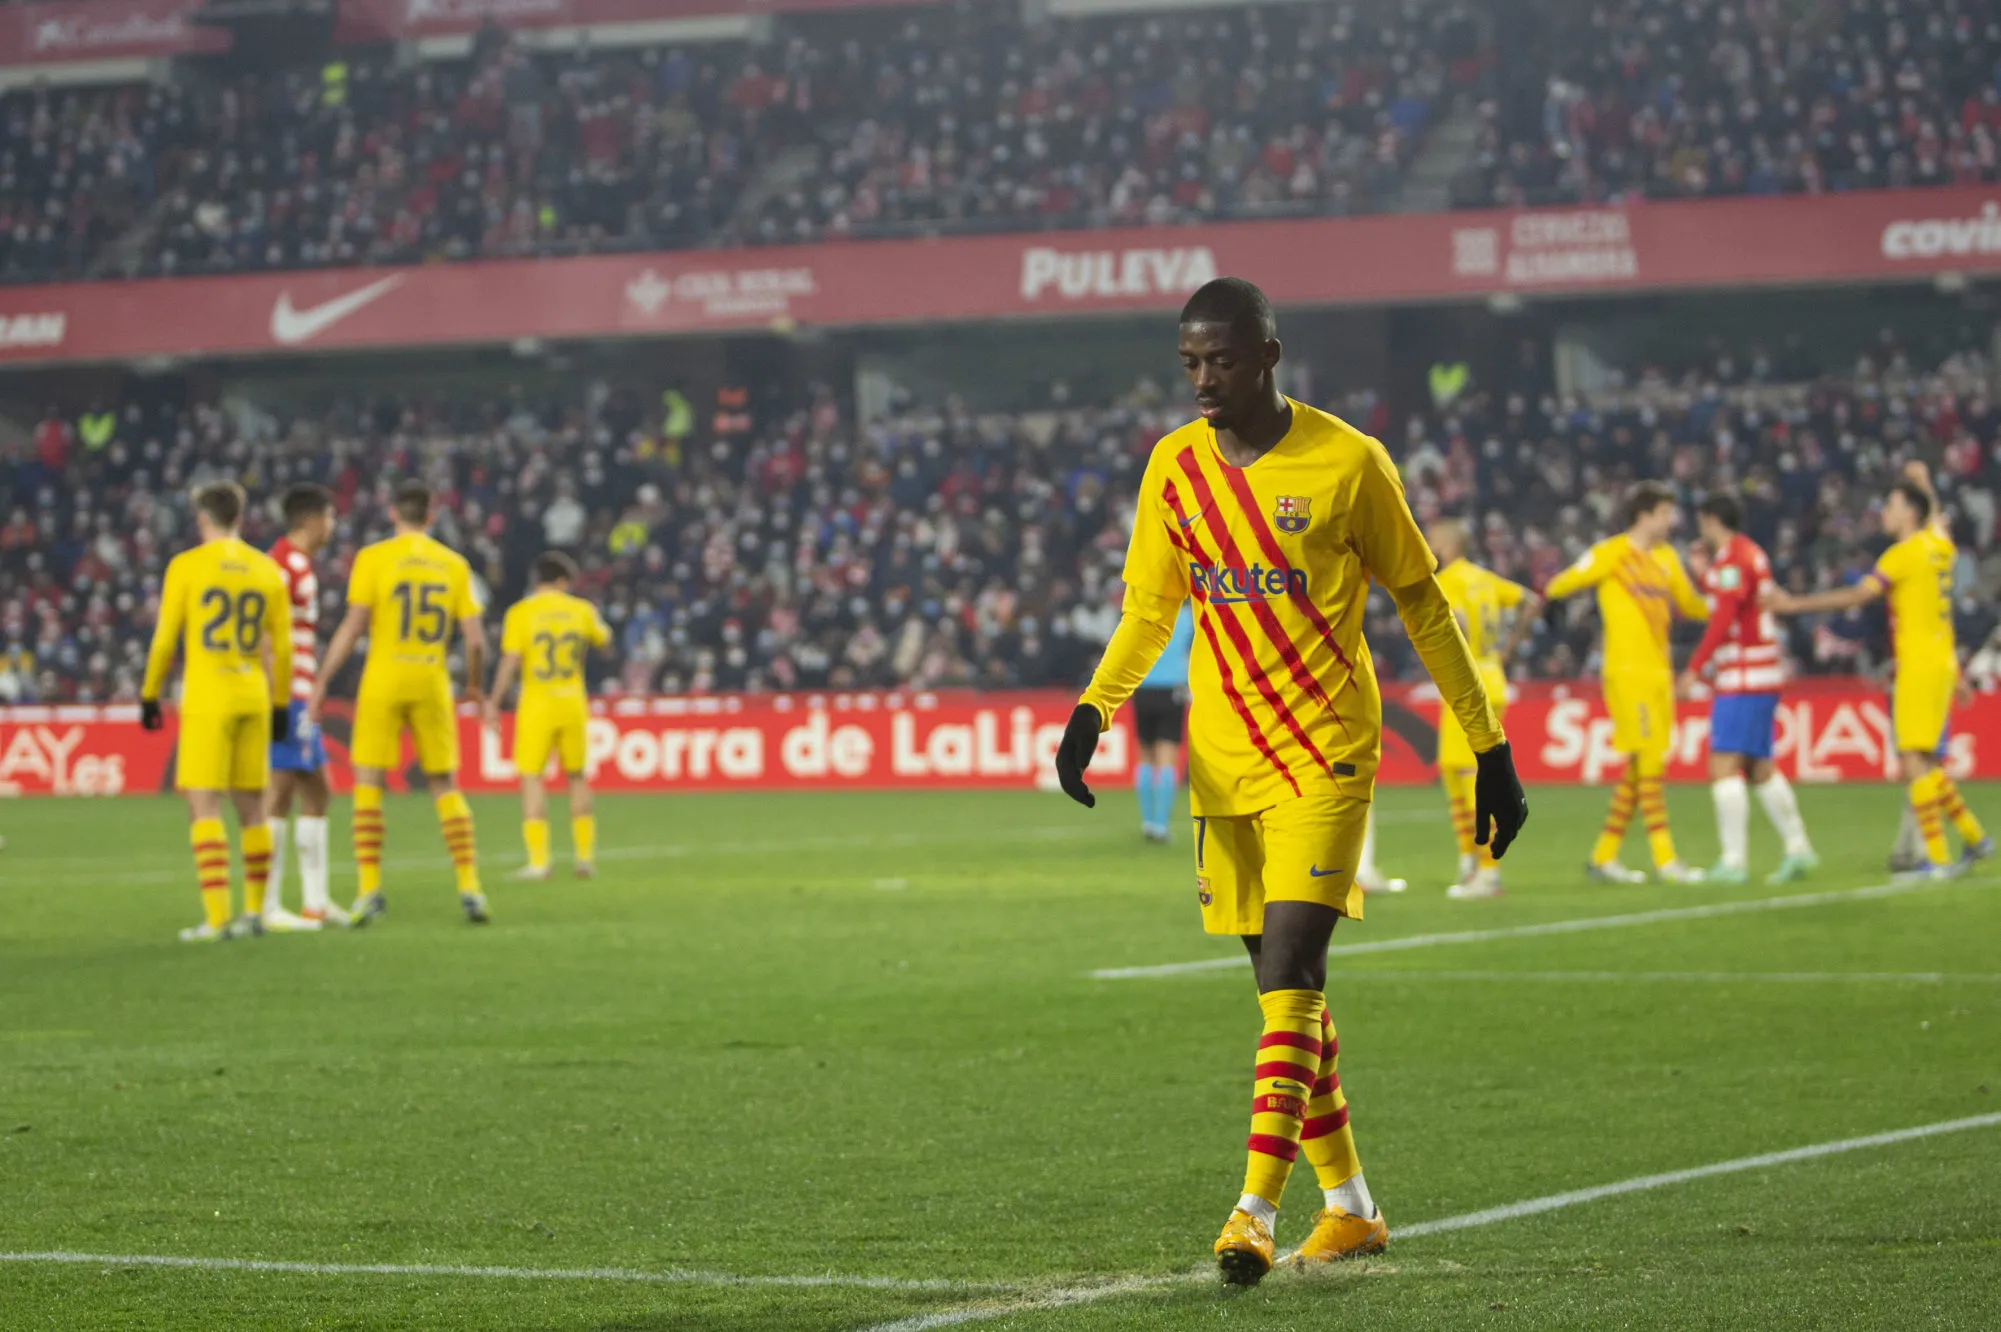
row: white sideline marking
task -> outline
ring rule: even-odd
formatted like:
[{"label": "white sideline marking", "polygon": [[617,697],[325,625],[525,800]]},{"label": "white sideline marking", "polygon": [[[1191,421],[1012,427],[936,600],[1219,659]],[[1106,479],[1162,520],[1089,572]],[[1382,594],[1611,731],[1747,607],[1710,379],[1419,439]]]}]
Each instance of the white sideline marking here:
[{"label": "white sideline marking", "polygon": [[1830,983],[1888,983],[1941,984],[1949,982],[2001,983],[2001,973],[1907,972],[1839,972],[1591,971],[1425,970],[1352,970],[1328,977],[1331,983],[1381,979],[1483,982],[1553,982]]},{"label": "white sideline marking", "polygon": [[[1602,1199],[1661,1188],[1707,1178],[1782,1165],[1979,1128],[2001,1126],[2001,1112],[1997,1112],[1761,1154],[1520,1201],[1445,1218],[1398,1227],[1391,1233],[1396,1240],[1407,1240],[1536,1215]],[[1005,1302],[966,1306],[874,1325],[863,1332],[915,1332],[1076,1305],[1198,1279],[1214,1281],[1213,1273],[1205,1272],[1072,1286]]]},{"label": "white sideline marking", "polygon": [[653,1284],[696,1284],[807,1288],[839,1287],[895,1290],[980,1292],[1019,1290],[1019,1285],[949,1280],[836,1275],[744,1275],[676,1269],[655,1271],[615,1268],[548,1269],[505,1266],[330,1263],[158,1255],[126,1255],[54,1251],[0,1253],[0,1264],[56,1264],[262,1272],[335,1276],[366,1275],[473,1278],[536,1281],[587,1281]]},{"label": "white sideline marking", "polygon": [[[1801,908],[1852,901],[1877,899],[1947,887],[1989,883],[1991,878],[1968,878],[1945,880],[1920,880],[1883,883],[1855,889],[1826,891],[1780,897],[1754,898],[1607,916],[1598,916],[1489,929],[1434,933],[1330,946],[1329,957],[1350,956],[1517,938],[1557,935]],[[1234,969],[1250,965],[1247,954],[1189,962],[1095,970],[1085,974],[1092,979],[1122,980],[1173,976]]]}]

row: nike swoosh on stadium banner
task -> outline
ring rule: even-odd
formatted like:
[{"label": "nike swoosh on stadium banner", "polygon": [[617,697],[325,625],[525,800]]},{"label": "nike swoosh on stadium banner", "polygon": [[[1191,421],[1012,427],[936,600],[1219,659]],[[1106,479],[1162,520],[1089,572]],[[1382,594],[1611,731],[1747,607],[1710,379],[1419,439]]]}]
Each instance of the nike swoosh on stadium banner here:
[{"label": "nike swoosh on stadium banner", "polygon": [[275,342],[289,346],[306,342],[391,291],[403,281],[404,274],[394,274],[327,302],[301,310],[292,305],[288,289],[281,292],[271,314],[270,331]]},{"label": "nike swoosh on stadium banner", "polygon": [[1310,877],[1324,877],[1341,874],[1343,871],[1340,867],[1324,871],[1320,870],[1317,866],[1309,866],[1309,873]]}]

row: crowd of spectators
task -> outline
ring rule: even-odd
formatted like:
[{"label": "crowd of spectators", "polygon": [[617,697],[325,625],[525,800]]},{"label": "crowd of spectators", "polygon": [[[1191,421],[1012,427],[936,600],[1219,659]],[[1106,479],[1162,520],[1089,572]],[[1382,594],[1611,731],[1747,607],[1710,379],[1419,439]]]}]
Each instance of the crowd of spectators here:
[{"label": "crowd of spectators", "polygon": [[[282,421],[245,410],[141,404],[42,420],[31,442],[0,455],[0,701],[102,701],[134,698],[163,563],[193,532],[183,496],[203,479],[235,475],[257,496],[246,534],[260,544],[276,539],[274,498],[301,479],[331,483],[345,515],[322,568],[325,610],[338,611],[348,564],[361,544],[387,533],[387,490],[403,476],[428,478],[443,496],[438,534],[470,557],[496,615],[523,589],[533,556],[550,546],[574,552],[617,637],[613,654],[593,668],[600,691],[790,690],[822,687],[1075,685],[1116,624],[1131,500],[1150,445],[1187,412],[1145,382],[1114,403],[1078,407],[1058,388],[1042,410],[976,415],[957,403],[903,404],[858,427],[828,390],[725,410],[678,437],[661,423],[700,417],[602,390],[477,408],[411,400]],[[1683,377],[1644,376],[1593,403],[1463,387],[1452,400],[1394,430],[1372,393],[1329,404],[1354,422],[1388,435],[1419,517],[1470,516],[1480,561],[1536,587],[1617,524],[1617,497],[1634,478],[1667,479],[1690,504],[1709,486],[1729,486],[1745,499],[1750,534],[1771,552],[1782,580],[1798,590],[1858,576],[1882,544],[1870,516],[1882,489],[1907,458],[1930,459],[1962,545],[1957,594],[1962,642],[1971,648],[1992,633],[2001,554],[1994,541],[2001,484],[2001,409],[1990,395],[1992,368],[1970,353],[1919,374],[1891,347],[1842,376],[1794,386],[1763,382],[1760,360],[1718,363]],[[1517,674],[1570,678],[1596,669],[1593,615],[1587,598],[1547,614],[1513,666]],[[1801,671],[1874,670],[1882,656],[1882,623],[1858,616],[1798,624],[1789,647]],[[1367,629],[1386,677],[1416,671],[1391,606],[1373,606]]]},{"label": "crowd of spectators", "polygon": [[[1366,17],[1329,3],[1025,23],[1012,4],[777,20],[768,42],[536,53],[490,28],[465,60],[409,65],[379,51],[245,72],[189,68],[167,84],[14,91],[0,99],[0,276],[10,280],[193,273],[778,241],[949,229],[1011,229],[1384,208],[1450,80],[1478,71],[1475,25],[1455,0],[1416,0]],[[747,201],[744,194],[781,158],[789,164]]]},{"label": "crowd of spectators", "polygon": [[1546,24],[1547,50],[1510,80],[1515,91],[1487,103],[1476,168],[1465,180],[1460,202],[1506,204],[1605,200],[1633,194],[1661,197],[1752,195],[1991,182],[2001,178],[2001,14],[1977,0],[1943,0],[1922,6],[1902,0],[1839,0],[1818,5],[1769,0],[1589,0],[1585,21]]}]

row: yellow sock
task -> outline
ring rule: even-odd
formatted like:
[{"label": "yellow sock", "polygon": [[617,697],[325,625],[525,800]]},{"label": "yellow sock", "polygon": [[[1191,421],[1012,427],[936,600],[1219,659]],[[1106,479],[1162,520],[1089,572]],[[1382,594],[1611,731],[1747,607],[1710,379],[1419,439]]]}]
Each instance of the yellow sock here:
[{"label": "yellow sock", "polygon": [[207,923],[219,930],[228,924],[231,915],[230,874],[230,855],[225,826],[220,818],[204,818],[193,821],[190,830],[190,843],[197,872],[198,885]]},{"label": "yellow sock", "polygon": [[1942,771],[1933,769],[1909,784],[1909,795],[1925,845],[1928,858],[1935,866],[1948,863],[1950,856],[1943,825],[1943,786],[1946,780]]},{"label": "yellow sock", "polygon": [[458,890],[461,894],[478,894],[481,890],[477,861],[473,818],[470,806],[461,792],[453,790],[437,798],[435,807],[456,875]]},{"label": "yellow sock", "polygon": [[1459,853],[1462,857],[1476,853],[1473,790],[1473,773],[1454,768],[1441,770],[1441,778],[1445,789]]},{"label": "yellow sock", "polygon": [[357,866],[360,895],[365,896],[380,890],[382,883],[381,860],[384,835],[383,796],[382,787],[358,784],[353,791],[354,806],[352,824],[352,833]]},{"label": "yellow sock", "polygon": [[1612,794],[1605,821],[1590,858],[1594,864],[1608,864],[1617,859],[1625,833],[1633,813],[1637,795],[1637,781],[1636,762],[1629,761],[1626,770]]},{"label": "yellow sock", "polygon": [[1361,1172],[1350,1123],[1347,1102],[1338,1079],[1338,1040],[1330,1018],[1322,1008],[1322,1056],[1301,1130],[1300,1147],[1312,1165],[1322,1190],[1335,1188]]},{"label": "yellow sock", "polygon": [[574,855],[577,862],[585,864],[594,864],[597,828],[594,815],[581,815],[572,818],[571,827]]},{"label": "yellow sock", "polygon": [[529,867],[536,869],[545,869],[549,866],[550,854],[549,825],[547,819],[524,819],[522,826],[523,840]]},{"label": "yellow sock", "polygon": [[260,916],[264,910],[271,867],[273,839],[269,825],[265,822],[242,828],[240,836],[244,868],[244,906],[246,913]]},{"label": "yellow sock", "polygon": [[1970,846],[1983,841],[1986,836],[1983,826],[1966,805],[1954,781],[1941,768],[1934,770],[1941,783],[1942,813],[1952,824],[1964,842]]},{"label": "yellow sock", "polygon": [[1265,1021],[1254,1072],[1254,1098],[1248,1162],[1243,1191],[1277,1205],[1298,1152],[1303,1123],[1322,1057],[1321,1036],[1324,996],[1312,990],[1279,990],[1259,995]]},{"label": "yellow sock", "polygon": [[1660,763],[1656,760],[1643,770],[1638,780],[1639,805],[1653,862],[1657,868],[1676,861],[1676,851],[1669,825]]}]

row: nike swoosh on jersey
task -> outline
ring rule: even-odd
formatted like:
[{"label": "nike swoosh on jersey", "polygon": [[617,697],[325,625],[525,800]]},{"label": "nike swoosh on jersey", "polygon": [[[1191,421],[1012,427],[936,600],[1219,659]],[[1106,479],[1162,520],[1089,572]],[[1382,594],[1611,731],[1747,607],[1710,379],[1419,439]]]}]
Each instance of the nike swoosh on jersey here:
[{"label": "nike swoosh on jersey", "polygon": [[1209,506],[1204,506],[1186,519],[1178,520],[1181,530],[1186,530],[1202,519],[1209,510]]},{"label": "nike swoosh on jersey", "polygon": [[1333,869],[1322,871],[1315,865],[1309,867],[1309,873],[1310,877],[1325,877],[1344,873],[1343,869],[1338,867]]},{"label": "nike swoosh on jersey", "polygon": [[281,292],[271,314],[270,331],[274,340],[282,345],[297,345],[309,340],[378,299],[402,283],[404,274],[392,274],[373,283],[321,304],[301,310],[292,305],[288,289]]}]

